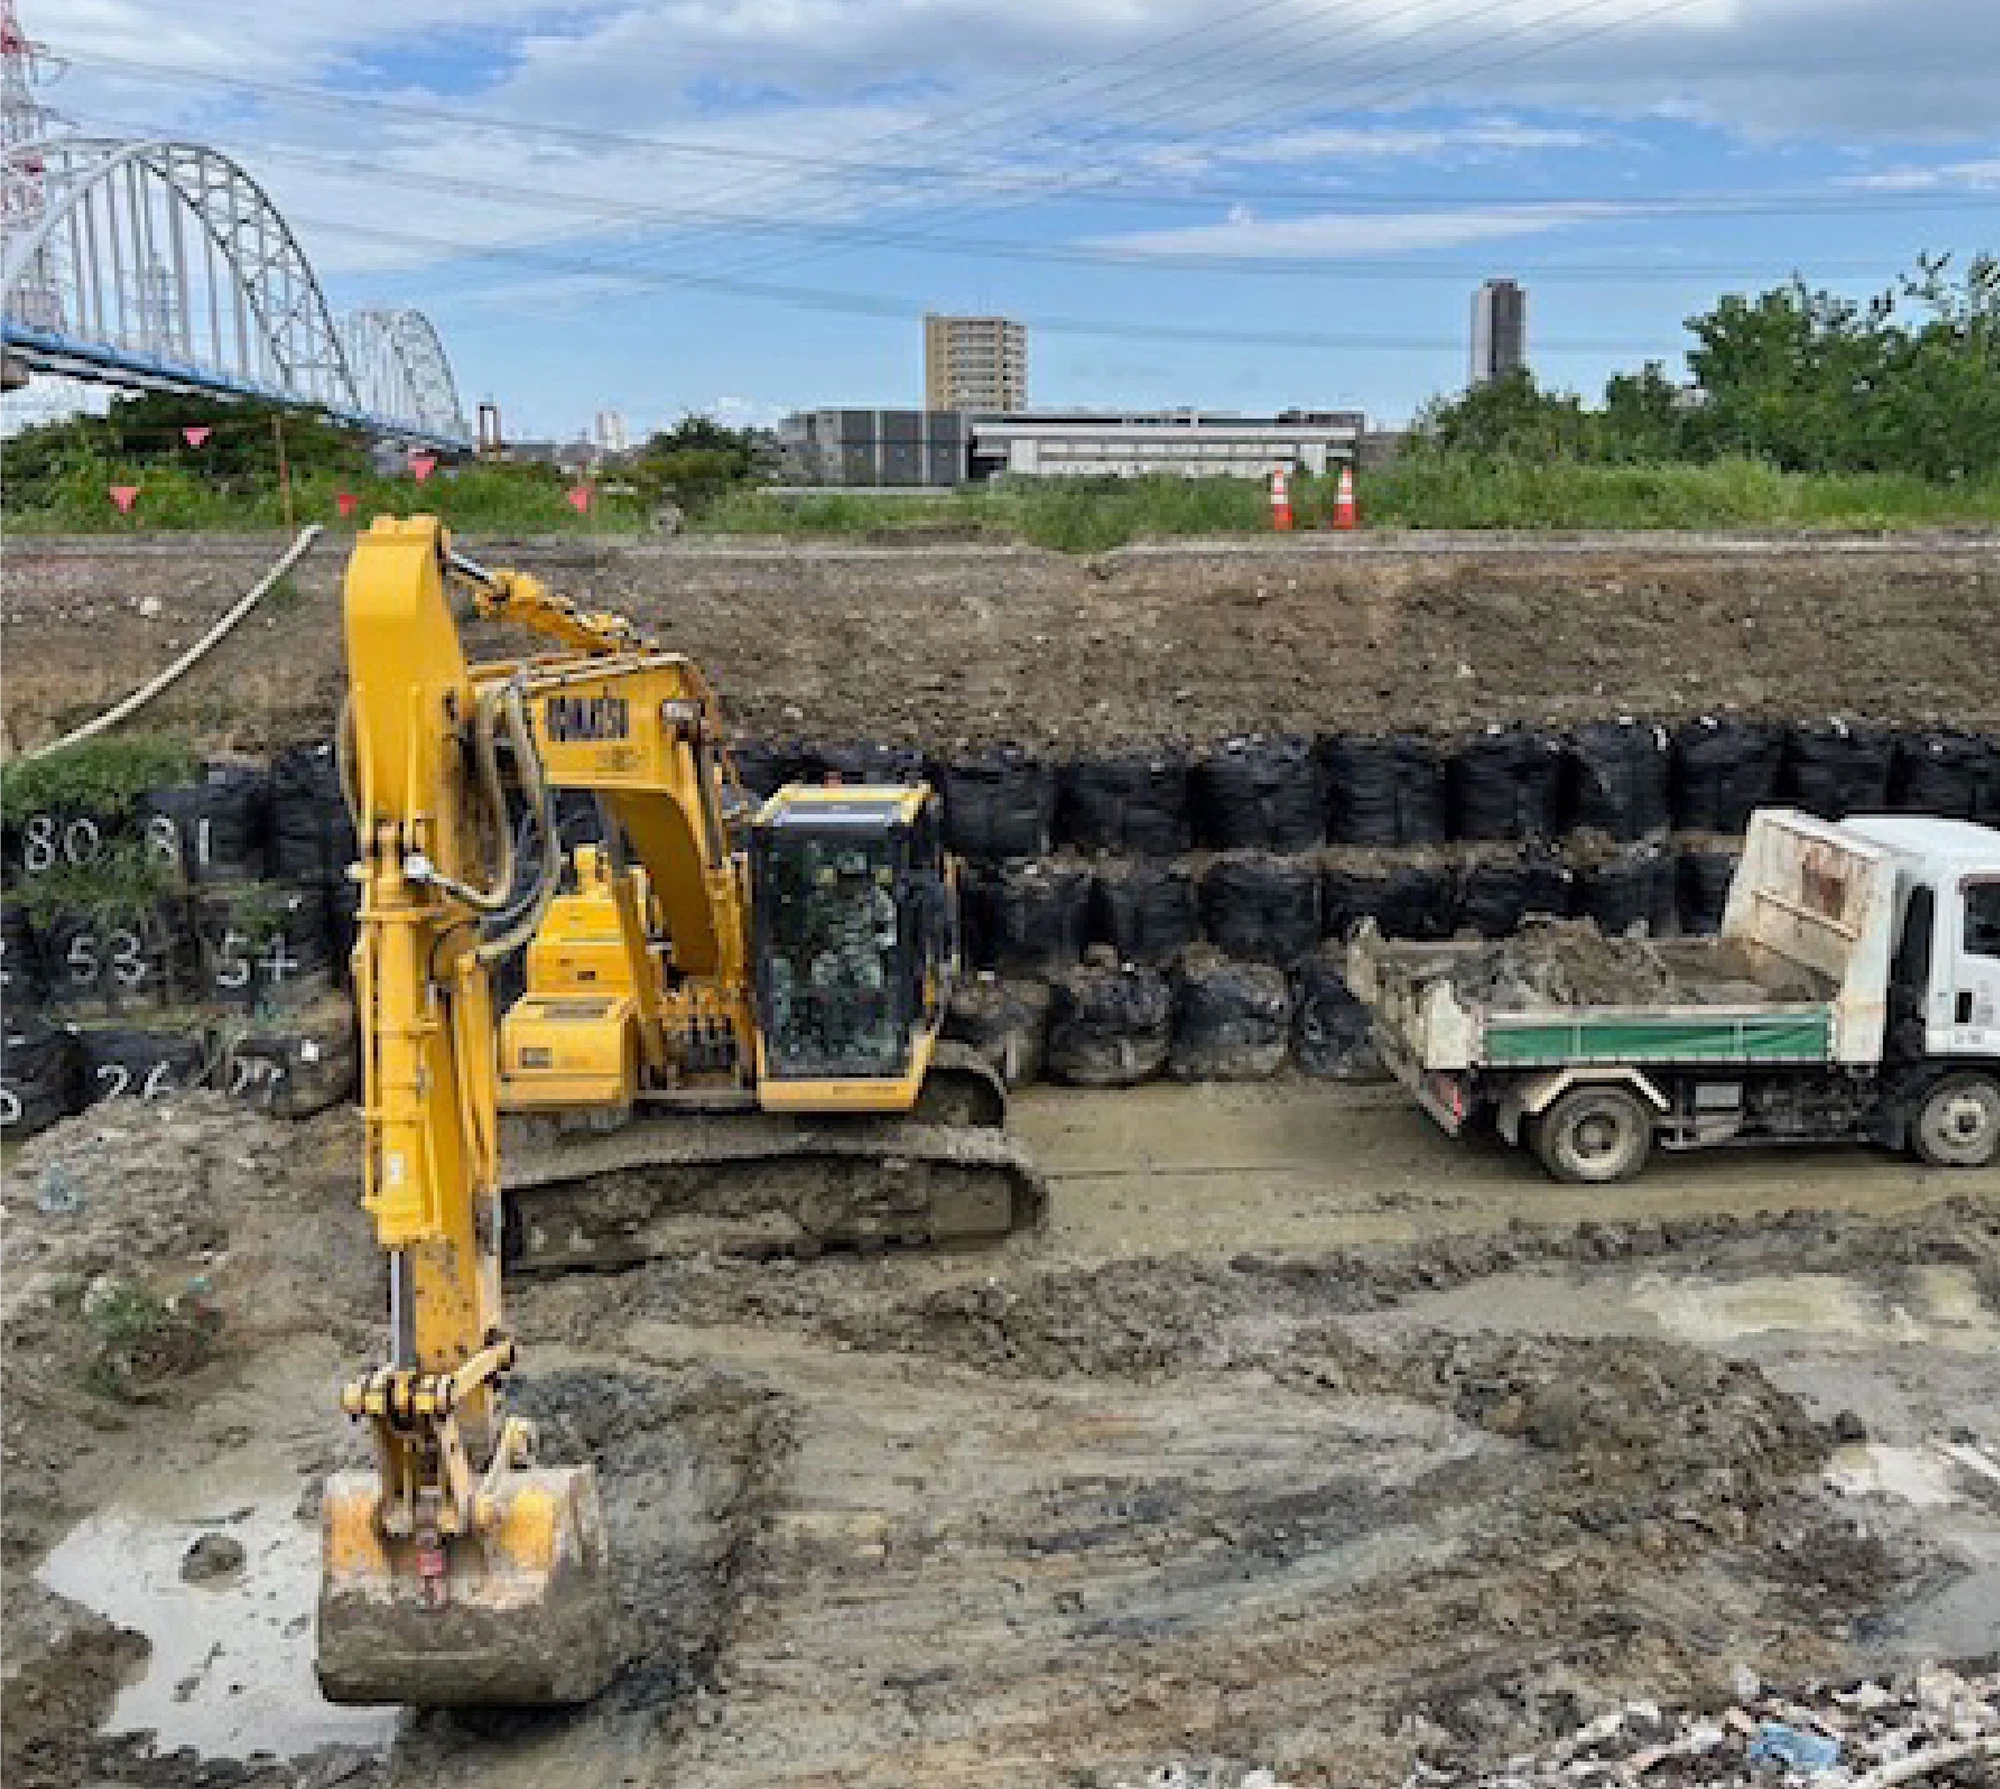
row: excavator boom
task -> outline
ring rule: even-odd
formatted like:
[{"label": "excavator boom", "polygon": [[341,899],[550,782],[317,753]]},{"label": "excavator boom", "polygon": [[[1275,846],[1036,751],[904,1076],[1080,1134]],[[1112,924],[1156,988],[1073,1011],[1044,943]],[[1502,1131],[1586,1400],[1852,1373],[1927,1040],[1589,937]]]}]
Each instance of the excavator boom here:
[{"label": "excavator boom", "polygon": [[515,1359],[501,1302],[498,1076],[489,966],[531,929],[554,889],[551,853],[524,909],[515,894],[502,736],[530,800],[547,807],[518,690],[474,683],[445,598],[447,544],[437,522],[379,520],[357,544],[343,595],[351,692],[345,741],[363,892],[356,961],[365,1126],[364,1201],[389,1262],[389,1358],[342,1392],[343,1409],[371,1431],[376,1469],[332,1476],[323,1497],[323,1577],[318,1612],[318,1670],[323,1693],[336,1702],[533,1705],[587,1700],[610,1678],[617,1621],[594,1469],[536,1467],[531,1426],[504,1411],[504,1380]]}]

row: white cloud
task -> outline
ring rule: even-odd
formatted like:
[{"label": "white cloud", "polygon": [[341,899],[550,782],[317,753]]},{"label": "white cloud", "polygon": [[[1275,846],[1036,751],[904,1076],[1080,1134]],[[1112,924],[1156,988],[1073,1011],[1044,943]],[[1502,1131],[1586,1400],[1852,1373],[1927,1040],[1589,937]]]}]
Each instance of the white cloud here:
[{"label": "white cloud", "polygon": [[1843,184],[1862,189],[1890,192],[1952,191],[1978,192],[2000,190],[2000,157],[1956,162],[1927,168],[1906,167],[1851,177]]},{"label": "white cloud", "polygon": [[1619,216],[1623,208],[1609,203],[1485,208],[1401,213],[1323,213],[1301,216],[1261,217],[1239,206],[1221,223],[1096,238],[1091,246],[1144,259],[1215,257],[1250,260],[1286,258],[1332,260],[1381,256],[1547,232],[1581,222]]}]

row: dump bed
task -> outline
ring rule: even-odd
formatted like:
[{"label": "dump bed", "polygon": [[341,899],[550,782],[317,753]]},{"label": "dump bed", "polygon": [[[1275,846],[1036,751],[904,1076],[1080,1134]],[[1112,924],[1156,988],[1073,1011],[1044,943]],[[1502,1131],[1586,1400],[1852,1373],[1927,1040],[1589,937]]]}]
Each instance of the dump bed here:
[{"label": "dump bed", "polygon": [[1349,948],[1349,984],[1374,1013],[1377,1041],[1390,1065],[1402,1074],[1548,1068],[1584,1063],[1872,1064],[1880,1060],[1894,897],[1894,869],[1885,851],[1824,822],[1787,810],[1767,810],[1754,817],[1719,938],[1662,942],[1652,948],[1676,990],[1671,1001],[1568,1005],[1545,1001],[1496,1003],[1463,993],[1464,971],[1491,946],[1483,943],[1412,944],[1387,942],[1366,925]]}]

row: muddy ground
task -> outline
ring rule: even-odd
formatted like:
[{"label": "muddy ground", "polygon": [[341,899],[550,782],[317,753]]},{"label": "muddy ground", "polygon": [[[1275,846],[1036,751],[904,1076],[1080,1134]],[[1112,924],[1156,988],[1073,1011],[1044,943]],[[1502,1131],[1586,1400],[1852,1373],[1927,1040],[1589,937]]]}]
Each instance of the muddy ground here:
[{"label": "muddy ground", "polygon": [[[2000,678],[1984,674],[2000,622],[2000,542],[1975,536],[1754,539],[1659,534],[1587,537],[1418,535],[1164,542],[1089,559],[994,545],[894,549],[819,543],[466,540],[488,564],[520,564],[594,605],[618,609],[707,668],[731,717],[751,736],[900,740],[947,752],[971,741],[1011,740],[1061,749],[1117,742],[1209,739],[1251,729],[1463,729],[1516,718],[1560,725],[1627,712],[1663,718],[1740,710],[1801,719],[1837,712],[1902,727],[2000,728]],[[247,589],[284,543],[270,537],[14,539],[6,548],[0,644],[8,670],[5,746],[21,750],[93,715],[155,675]],[[347,544],[330,535],[235,636],[148,712],[209,745],[257,749],[329,732],[341,681],[337,595]]]},{"label": "muddy ground", "polygon": [[[403,1719],[318,1705],[308,1672],[317,1483],[359,1450],[332,1413],[335,1383],[379,1345],[379,1272],[352,1194],[356,1120],[344,1113],[288,1128],[200,1098],[163,1113],[101,1108],[30,1145],[11,1166],[5,1205],[6,1668],[2,1776],[10,1784],[889,1785],[1112,1785],[1166,1761],[1271,1767],[1295,1783],[1396,1784],[1418,1760],[1496,1760],[1629,1697],[1720,1707],[1740,1666],[1778,1683],[2000,1652],[2000,1172],[1941,1177],[1861,1150],[1669,1160],[1619,1194],[1550,1185],[1515,1155],[1448,1144],[1386,1091],[1280,1085],[1023,1094],[1017,1120],[1055,1186],[1049,1230],[983,1253],[774,1263],[704,1255],[517,1288],[527,1406],[543,1416],[550,1456],[598,1461],[619,1564],[628,1669],[599,1705],[567,1717]],[[236,1540],[244,1560],[184,1583],[182,1556],[205,1533]]]}]

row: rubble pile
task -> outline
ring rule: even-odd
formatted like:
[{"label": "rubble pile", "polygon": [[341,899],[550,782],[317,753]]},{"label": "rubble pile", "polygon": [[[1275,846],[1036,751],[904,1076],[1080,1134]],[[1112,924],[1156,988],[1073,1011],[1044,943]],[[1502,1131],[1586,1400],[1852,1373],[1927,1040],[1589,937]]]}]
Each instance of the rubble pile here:
[{"label": "rubble pile", "polygon": [[1735,1703],[1719,1715],[1667,1710],[1638,1700],[1603,1715],[1541,1752],[1516,1756],[1495,1770],[1420,1762],[1406,1779],[1405,1789],[1572,1789],[1591,1784],[1643,1785],[1643,1789],[1774,1789],[1778,1785],[1810,1785],[1810,1789],[1888,1789],[1901,1782],[1983,1789],[2000,1783],[2000,1674],[1969,1676],[1930,1665],[1895,1683],[1867,1680],[1842,1687],[1810,1683],[1794,1695],[1765,1690],[1752,1673],[1738,1667]]},{"label": "rubble pile", "polygon": [[1529,919],[1517,935],[1500,940],[1455,964],[1450,978],[1460,998],[1514,1011],[1554,1006],[1644,1004],[1674,1001],[1680,993],[1675,976],[1656,946],[1643,937],[1610,937],[1591,919]]}]

